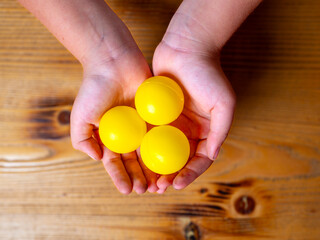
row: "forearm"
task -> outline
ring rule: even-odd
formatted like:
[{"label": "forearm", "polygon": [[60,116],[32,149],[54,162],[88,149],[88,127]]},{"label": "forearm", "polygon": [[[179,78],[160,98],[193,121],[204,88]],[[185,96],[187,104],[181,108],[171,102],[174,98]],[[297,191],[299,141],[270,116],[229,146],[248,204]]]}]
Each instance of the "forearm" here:
[{"label": "forearm", "polygon": [[262,0],[184,0],[171,21],[163,40],[167,44],[171,47],[181,51],[193,51],[203,53],[210,51],[219,51],[231,36],[253,10],[259,5]]},{"label": "forearm", "polygon": [[123,23],[103,0],[19,0],[19,2],[37,17],[56,37],[82,64],[86,64],[93,56],[104,55],[105,57],[114,58],[117,53],[117,49],[121,49],[126,44],[130,45],[134,42],[128,30]]}]

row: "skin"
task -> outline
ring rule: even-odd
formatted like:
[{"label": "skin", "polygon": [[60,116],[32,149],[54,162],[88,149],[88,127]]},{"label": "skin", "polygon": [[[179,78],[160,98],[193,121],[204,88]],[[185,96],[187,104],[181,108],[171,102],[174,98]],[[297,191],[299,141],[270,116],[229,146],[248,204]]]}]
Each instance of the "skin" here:
[{"label": "skin", "polygon": [[173,124],[182,130],[189,139],[191,147],[191,155],[188,163],[182,170],[175,174],[160,176],[147,169],[143,164],[140,158],[139,149],[135,152],[120,155],[112,152],[103,146],[98,136],[99,120],[106,111],[112,107],[119,105],[125,105],[134,106],[134,95],[139,85],[152,75],[147,63],[126,26],[107,5],[103,0],[51,0],[47,1],[39,0],[20,0],[19,2],[37,17],[78,60],[82,64],[84,71],[82,84],[74,104],[71,116],[71,139],[74,148],[86,153],[93,159],[102,160],[105,168],[115,185],[122,194],[129,194],[132,190],[140,194],[146,191],[162,193],[171,185],[176,189],[183,189],[209,168],[218,155],[221,146],[226,138],[232,122],[235,105],[235,95],[229,82],[221,69],[219,58],[220,50],[233,33],[261,1],[257,0],[184,0],[173,17],[167,30],[162,40],[155,51],[153,61],[153,75],[164,75],[175,79],[183,89],[185,96],[185,107],[183,113]]}]

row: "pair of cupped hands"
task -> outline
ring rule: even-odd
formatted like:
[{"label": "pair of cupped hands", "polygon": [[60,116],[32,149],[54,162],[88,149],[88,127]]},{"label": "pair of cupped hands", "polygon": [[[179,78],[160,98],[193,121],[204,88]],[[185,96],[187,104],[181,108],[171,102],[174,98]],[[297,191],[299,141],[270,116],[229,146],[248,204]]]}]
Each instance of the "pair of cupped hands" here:
[{"label": "pair of cupped hands", "polygon": [[[125,195],[134,191],[139,194],[150,192],[164,193],[171,184],[175,189],[183,189],[208,169],[217,157],[221,146],[226,138],[232,122],[235,105],[235,96],[231,86],[221,68],[219,58],[219,52],[202,46],[197,47],[198,42],[172,32],[167,31],[163,39],[157,47],[154,54],[151,71],[145,58],[128,31],[128,36],[125,42],[110,50],[104,51],[97,47],[83,65],[84,71],[84,78],[72,110],[71,119],[71,138],[73,147],[87,154],[93,159],[102,160],[105,168],[118,190]],[[171,124],[183,131],[190,141],[190,157],[183,169],[176,173],[168,175],[160,175],[152,172],[146,168],[141,159],[139,150],[125,154],[119,154],[112,152],[101,143],[98,133],[99,122],[103,114],[111,108],[120,105],[134,106],[134,98],[137,89],[142,82],[153,75],[168,76],[175,80],[183,90],[185,98],[184,110],[177,120]]]}]

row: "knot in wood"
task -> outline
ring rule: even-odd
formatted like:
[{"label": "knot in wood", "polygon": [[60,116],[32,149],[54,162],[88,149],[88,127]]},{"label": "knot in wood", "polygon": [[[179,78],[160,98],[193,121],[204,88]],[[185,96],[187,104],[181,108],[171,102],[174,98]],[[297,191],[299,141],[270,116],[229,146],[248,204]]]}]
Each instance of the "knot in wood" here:
[{"label": "knot in wood", "polygon": [[59,123],[65,125],[70,123],[70,111],[68,110],[64,110],[60,112],[58,116],[58,119]]},{"label": "knot in wood", "polygon": [[251,196],[243,195],[244,196],[240,196],[235,202],[235,207],[236,211],[240,214],[246,215],[252,213],[254,211],[255,207],[255,201]]},{"label": "knot in wood", "polygon": [[200,231],[198,226],[192,222],[191,222],[185,227],[184,232],[185,230],[185,239],[188,240],[199,240],[200,238]]}]

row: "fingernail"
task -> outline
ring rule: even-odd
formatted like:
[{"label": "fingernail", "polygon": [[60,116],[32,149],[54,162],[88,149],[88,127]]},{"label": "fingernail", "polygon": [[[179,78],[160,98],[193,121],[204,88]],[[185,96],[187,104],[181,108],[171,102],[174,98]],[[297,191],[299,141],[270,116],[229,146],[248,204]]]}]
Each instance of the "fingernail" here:
[{"label": "fingernail", "polygon": [[180,190],[181,188],[180,189],[179,184],[180,186],[183,180],[181,177],[179,177],[175,179],[173,183],[173,188],[177,190]]},{"label": "fingernail", "polygon": [[154,193],[158,191],[159,188],[154,184],[149,184],[148,189],[148,190],[150,193]]},{"label": "fingernail", "polygon": [[208,157],[210,160],[214,160],[214,157],[216,153],[215,151],[215,147],[213,145],[209,145],[207,149],[208,153],[207,151],[208,155]]},{"label": "fingernail", "polygon": [[156,192],[159,194],[163,194],[166,190],[166,188],[164,189],[160,189]]},{"label": "fingernail", "polygon": [[220,148],[222,147],[218,147],[213,157],[213,159],[216,159],[217,158],[220,151]]},{"label": "fingernail", "polygon": [[97,159],[93,157],[89,154],[88,155],[89,157],[97,161],[99,161]]}]

